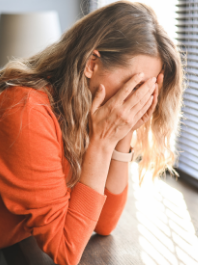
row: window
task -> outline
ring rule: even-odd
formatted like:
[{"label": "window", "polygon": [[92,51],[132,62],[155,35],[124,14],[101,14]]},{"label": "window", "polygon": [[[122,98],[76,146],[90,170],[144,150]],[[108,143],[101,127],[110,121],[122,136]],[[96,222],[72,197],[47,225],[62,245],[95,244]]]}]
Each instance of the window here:
[{"label": "window", "polygon": [[183,111],[184,119],[182,119],[181,131],[180,136],[177,141],[178,150],[183,152],[180,153],[178,167],[182,172],[186,173],[196,179],[198,179],[198,1],[188,0],[179,0],[176,6],[177,6],[176,16],[177,20],[176,24],[177,28],[176,30],[177,34],[177,45],[186,53],[187,59],[187,63],[186,68],[187,88],[184,94],[184,106],[182,110]]}]

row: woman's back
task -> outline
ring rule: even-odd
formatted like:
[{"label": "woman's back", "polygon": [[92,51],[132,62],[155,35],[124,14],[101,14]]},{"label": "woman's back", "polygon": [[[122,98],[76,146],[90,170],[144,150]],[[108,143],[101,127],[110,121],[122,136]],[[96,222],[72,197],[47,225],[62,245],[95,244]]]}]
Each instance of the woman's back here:
[{"label": "woman's back", "polygon": [[[52,143],[57,145],[57,149],[60,160],[63,155],[60,151],[62,142],[61,131],[54,115],[49,106],[45,106],[40,104],[48,104],[49,102],[46,92],[37,91],[31,88],[23,87],[10,87],[0,95],[0,137],[1,141],[0,146],[0,192],[1,196],[0,201],[0,227],[4,229],[0,229],[0,248],[8,246],[17,242],[31,235],[29,231],[24,231],[25,214],[25,208],[34,201],[34,207],[42,202],[36,202],[37,198],[33,197],[36,189],[35,184],[42,185],[42,178],[46,169],[46,177],[50,177],[49,166],[49,161],[55,167],[57,153],[54,153],[46,146],[44,141],[39,141],[38,133],[42,136],[49,139]],[[48,152],[50,160],[47,161],[47,157],[40,157],[42,151],[38,153],[38,149]],[[61,179],[67,174],[67,167],[68,163],[65,158],[66,171],[56,175]],[[49,124],[48,128],[52,131],[45,130],[45,119]],[[27,204],[22,208],[20,204],[24,198]],[[62,194],[66,193],[66,187],[62,184]],[[39,120],[34,119],[35,113],[39,113]],[[28,194],[32,194],[30,198]],[[20,201],[16,200],[20,197]],[[40,125],[43,124],[42,128]]]},{"label": "woman's back", "polygon": [[93,230],[102,234],[106,234],[110,231],[115,228],[126,202],[128,185],[121,194],[113,194],[106,189],[104,195],[100,194],[91,188],[81,183],[77,183],[73,189],[68,188],[66,184],[66,178],[69,174],[69,164],[66,158],[64,157],[62,136],[58,121],[51,109],[48,97],[45,92],[25,87],[14,87],[6,89],[0,96],[0,111],[1,115],[0,122],[0,196],[0,249],[14,244],[32,235],[37,239],[37,242],[43,251],[47,253],[58,263],[63,264],[67,261],[70,264],[76,264],[79,260]]}]

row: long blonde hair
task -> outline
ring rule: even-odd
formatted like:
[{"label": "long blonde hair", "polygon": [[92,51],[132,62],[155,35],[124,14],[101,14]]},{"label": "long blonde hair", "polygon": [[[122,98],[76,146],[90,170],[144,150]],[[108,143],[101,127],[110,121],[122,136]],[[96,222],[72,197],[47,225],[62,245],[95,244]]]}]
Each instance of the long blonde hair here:
[{"label": "long blonde hair", "polygon": [[36,89],[45,88],[46,85],[54,89],[52,94],[46,89],[52,109],[58,119],[62,133],[64,148],[64,154],[70,164],[70,172],[71,176],[67,185],[70,187],[74,186],[79,180],[81,173],[81,168],[83,157],[89,144],[89,128],[88,124],[90,108],[92,103],[92,95],[88,86],[88,80],[84,74],[85,64],[95,48],[100,52],[103,65],[107,68],[123,66],[127,66],[127,58],[142,54],[157,57],[159,55],[163,63],[164,75],[164,82],[158,98],[158,103],[151,119],[137,130],[137,143],[135,146],[135,159],[141,157],[139,164],[139,173],[140,186],[144,176],[144,170],[154,169],[153,178],[157,177],[168,168],[172,172],[174,172],[173,165],[175,158],[175,153],[171,150],[170,141],[171,135],[178,132],[179,119],[181,115],[182,95],[183,90],[182,85],[183,74],[180,56],[177,49],[164,30],[159,24],[155,14],[151,8],[143,4],[124,1],[119,1],[103,7],[91,13],[79,20],[66,32],[61,37],[59,41],[49,46],[41,52],[31,57],[10,61],[6,65],[0,72],[0,93],[10,86],[27,86]]}]

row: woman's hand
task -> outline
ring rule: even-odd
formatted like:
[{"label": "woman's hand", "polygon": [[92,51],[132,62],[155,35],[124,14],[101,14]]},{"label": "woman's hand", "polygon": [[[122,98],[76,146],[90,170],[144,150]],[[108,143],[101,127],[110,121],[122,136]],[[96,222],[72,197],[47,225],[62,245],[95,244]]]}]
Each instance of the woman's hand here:
[{"label": "woman's hand", "polygon": [[90,141],[95,140],[100,142],[108,149],[112,147],[114,149],[117,143],[129,133],[130,131],[148,110],[152,104],[153,98],[152,94],[156,88],[157,84],[155,84],[157,78],[151,78],[146,81],[138,90],[131,94],[132,90],[142,81],[143,74],[137,74],[132,77],[123,87],[102,106],[100,106],[104,100],[105,94],[105,89],[103,85],[99,85],[101,90],[98,90],[94,99],[91,107],[89,123]]},{"label": "woman's hand", "polygon": [[164,72],[162,72],[158,75],[156,83],[157,84],[156,88],[154,92],[154,96],[152,104],[145,114],[141,117],[138,121],[126,136],[118,142],[115,149],[118,151],[124,152],[128,152],[130,147],[131,143],[132,136],[134,131],[140,127],[150,119],[155,109],[157,104],[157,100],[158,94],[161,89],[163,84]]},{"label": "woman's hand", "polygon": [[159,92],[162,87],[163,83],[164,74],[163,72],[158,75],[156,83],[157,85],[153,95],[153,100],[152,104],[145,114],[141,117],[131,130],[134,131],[140,127],[150,119],[155,109],[157,104],[157,100]]}]

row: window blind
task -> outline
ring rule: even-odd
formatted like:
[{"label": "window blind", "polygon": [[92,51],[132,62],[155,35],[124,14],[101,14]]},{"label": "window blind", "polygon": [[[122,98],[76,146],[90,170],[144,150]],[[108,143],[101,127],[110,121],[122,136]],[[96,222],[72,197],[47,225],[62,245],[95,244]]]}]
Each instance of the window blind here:
[{"label": "window blind", "polygon": [[184,94],[184,105],[182,109],[183,115],[181,122],[181,130],[180,135],[176,142],[176,146],[180,153],[177,168],[188,175],[198,180],[198,0],[178,0],[176,6],[176,30],[177,36],[176,38],[177,44],[180,48],[186,55],[187,62],[186,60],[185,72],[186,72],[185,76],[187,80],[187,87]]},{"label": "window blind", "polygon": [[107,0],[83,0],[81,4],[81,8],[84,16],[85,15],[86,15],[100,7],[104,5],[106,1]]}]

